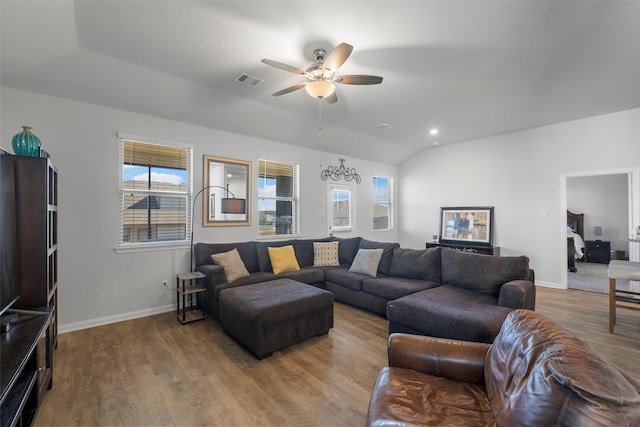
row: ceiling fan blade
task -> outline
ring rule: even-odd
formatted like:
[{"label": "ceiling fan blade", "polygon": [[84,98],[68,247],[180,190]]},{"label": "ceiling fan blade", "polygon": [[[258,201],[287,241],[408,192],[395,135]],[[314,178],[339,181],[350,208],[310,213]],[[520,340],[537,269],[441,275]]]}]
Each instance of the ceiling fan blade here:
[{"label": "ceiling fan blade", "polygon": [[335,73],[340,66],[347,60],[353,50],[353,46],[343,42],[341,43],[328,55],[323,64],[323,70],[329,70],[334,73]]},{"label": "ceiling fan blade", "polygon": [[276,92],[271,95],[274,96],[278,96],[286,94],[302,88],[306,86],[307,83],[301,83],[286,88]]},{"label": "ceiling fan blade", "polygon": [[337,102],[338,100],[337,95],[338,94],[334,91],[331,95],[323,99],[329,104],[333,104]]},{"label": "ceiling fan blade", "polygon": [[285,64],[277,61],[264,58],[260,61],[263,63],[282,70],[296,74],[301,75],[306,75],[306,71],[300,69],[296,67]]},{"label": "ceiling fan blade", "polygon": [[335,79],[335,82],[338,83],[356,85],[367,85],[380,84],[384,78],[379,76],[365,75],[345,75],[339,77]]}]

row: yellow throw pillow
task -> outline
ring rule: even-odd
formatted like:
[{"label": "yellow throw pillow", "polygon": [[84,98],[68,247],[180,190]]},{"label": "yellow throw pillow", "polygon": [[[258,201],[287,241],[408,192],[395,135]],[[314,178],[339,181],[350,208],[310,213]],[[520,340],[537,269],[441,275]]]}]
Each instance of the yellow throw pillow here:
[{"label": "yellow throw pillow", "polygon": [[280,247],[267,247],[274,275],[286,272],[300,270],[300,268],[296,258],[294,249],[292,245]]}]

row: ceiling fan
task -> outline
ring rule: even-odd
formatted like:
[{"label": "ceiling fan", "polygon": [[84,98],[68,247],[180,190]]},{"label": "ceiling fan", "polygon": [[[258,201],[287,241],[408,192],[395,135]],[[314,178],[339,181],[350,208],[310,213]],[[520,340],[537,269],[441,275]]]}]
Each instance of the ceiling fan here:
[{"label": "ceiling fan", "polygon": [[313,53],[316,62],[310,66],[305,70],[276,61],[268,59],[262,59],[261,62],[282,70],[306,77],[308,81],[294,85],[273,93],[272,96],[280,96],[294,91],[303,88],[313,97],[326,100],[329,104],[337,103],[337,95],[335,92],[335,83],[355,85],[366,85],[381,84],[383,77],[368,75],[344,75],[340,76],[336,75],[338,68],[343,65],[350,55],[354,47],[344,42],[338,45],[334,50],[327,55],[325,49],[315,49]]}]

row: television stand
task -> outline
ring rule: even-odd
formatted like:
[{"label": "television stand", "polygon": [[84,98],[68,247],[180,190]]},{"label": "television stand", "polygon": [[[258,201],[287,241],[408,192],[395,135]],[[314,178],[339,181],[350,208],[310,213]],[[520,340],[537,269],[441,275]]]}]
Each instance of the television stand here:
[{"label": "television stand", "polygon": [[51,312],[41,311],[15,310],[18,318],[7,333],[0,335],[0,352],[3,358],[0,374],[0,426],[29,426],[33,424],[41,401],[39,395],[40,391],[51,387],[52,382],[51,371],[51,347],[40,343],[50,339],[48,329],[51,319]]},{"label": "television stand", "polygon": [[496,246],[488,245],[475,245],[471,243],[459,242],[426,242],[426,248],[439,247],[446,247],[454,249],[460,251],[480,254],[489,255],[500,256],[500,248]]},{"label": "television stand", "polygon": [[15,313],[6,313],[1,316],[0,317],[0,332],[3,334],[7,333],[11,328],[13,324],[14,324],[18,321],[19,317],[19,315]]}]

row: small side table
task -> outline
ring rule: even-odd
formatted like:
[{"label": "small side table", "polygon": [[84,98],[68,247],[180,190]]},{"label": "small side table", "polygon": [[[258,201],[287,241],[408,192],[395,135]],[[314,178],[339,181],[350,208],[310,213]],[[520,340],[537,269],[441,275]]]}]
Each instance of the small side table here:
[{"label": "small side table", "polygon": [[206,288],[197,282],[206,277],[203,273],[196,271],[192,272],[177,274],[176,278],[177,306],[177,318],[183,324],[207,318],[206,309],[206,304],[205,302]]}]

